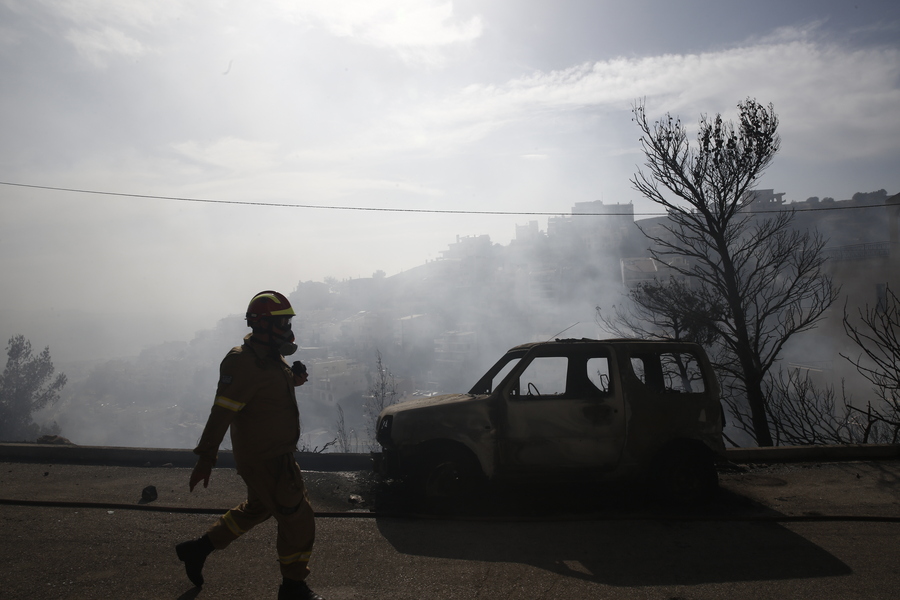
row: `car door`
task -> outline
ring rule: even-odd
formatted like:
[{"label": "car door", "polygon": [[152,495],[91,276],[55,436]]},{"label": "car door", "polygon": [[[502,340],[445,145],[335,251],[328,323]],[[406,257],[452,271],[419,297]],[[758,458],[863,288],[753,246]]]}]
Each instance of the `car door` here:
[{"label": "car door", "polygon": [[507,380],[503,393],[505,405],[505,423],[500,436],[502,467],[509,471],[609,470],[616,466],[624,442],[625,420],[622,397],[613,383],[610,353],[597,344],[593,347],[561,350],[550,345],[523,359]]},{"label": "car door", "polygon": [[704,363],[697,352],[688,347],[669,344],[644,343],[628,345],[625,352],[623,386],[629,404],[630,416],[628,428],[628,456],[644,459],[653,456],[657,449],[668,440],[679,438],[705,440],[721,437],[721,410],[718,404],[715,382],[704,376]]}]

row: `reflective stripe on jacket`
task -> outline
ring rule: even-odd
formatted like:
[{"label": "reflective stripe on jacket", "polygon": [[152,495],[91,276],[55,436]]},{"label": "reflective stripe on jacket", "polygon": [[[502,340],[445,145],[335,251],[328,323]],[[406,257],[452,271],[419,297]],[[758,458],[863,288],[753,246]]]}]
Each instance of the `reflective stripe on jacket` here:
[{"label": "reflective stripe on jacket", "polygon": [[295,451],[300,434],[299,413],[295,396],[293,374],[284,358],[274,353],[270,347],[251,341],[248,334],[242,346],[233,348],[223,360],[220,367],[220,376],[214,403],[204,431],[194,453],[214,464],[219,446],[230,425],[232,445],[236,462],[241,462],[270,458]]}]

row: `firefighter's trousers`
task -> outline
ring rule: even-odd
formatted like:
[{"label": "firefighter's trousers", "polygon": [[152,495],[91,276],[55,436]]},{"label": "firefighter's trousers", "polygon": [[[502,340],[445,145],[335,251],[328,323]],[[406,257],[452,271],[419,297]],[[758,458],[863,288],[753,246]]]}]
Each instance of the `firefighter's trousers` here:
[{"label": "firefighter's trousers", "polygon": [[276,547],[283,577],[298,580],[304,580],[309,573],[308,567],[315,536],[315,520],[299,467],[290,453],[276,458],[245,463],[238,462],[238,472],[247,484],[247,500],[224,514],[207,532],[214,548],[223,549],[248,530],[272,517],[276,519],[278,527]]}]

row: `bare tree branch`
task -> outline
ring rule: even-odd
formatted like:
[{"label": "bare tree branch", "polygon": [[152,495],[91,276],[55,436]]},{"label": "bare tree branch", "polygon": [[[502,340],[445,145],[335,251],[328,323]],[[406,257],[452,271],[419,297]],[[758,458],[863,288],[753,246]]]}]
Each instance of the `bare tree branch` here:
[{"label": "bare tree branch", "polygon": [[367,419],[368,438],[368,444],[371,450],[375,450],[379,447],[376,436],[377,419],[383,409],[395,402],[397,394],[395,379],[392,373],[383,365],[382,356],[380,350],[376,350],[376,366],[375,379],[369,391],[369,397],[364,406]]},{"label": "bare tree branch", "polygon": [[843,323],[845,331],[861,351],[855,356],[840,355],[853,364],[859,373],[873,384],[876,393],[890,417],[885,418],[889,421],[900,421],[900,300],[889,287],[885,285],[884,296],[877,306],[858,309],[858,324],[854,323],[844,306]]}]

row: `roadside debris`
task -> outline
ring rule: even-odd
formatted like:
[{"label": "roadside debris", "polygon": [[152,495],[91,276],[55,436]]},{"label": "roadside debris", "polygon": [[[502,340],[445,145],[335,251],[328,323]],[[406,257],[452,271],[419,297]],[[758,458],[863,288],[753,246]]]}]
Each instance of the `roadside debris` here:
[{"label": "roadside debris", "polygon": [[158,497],[157,489],[152,485],[145,487],[142,491],[141,499],[139,503],[143,504],[155,501]]}]

